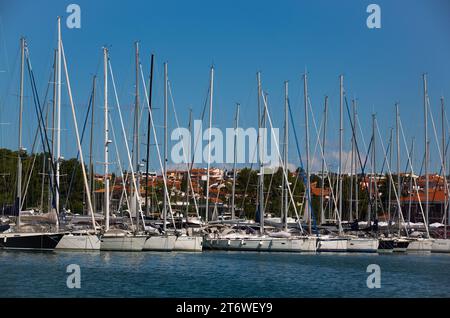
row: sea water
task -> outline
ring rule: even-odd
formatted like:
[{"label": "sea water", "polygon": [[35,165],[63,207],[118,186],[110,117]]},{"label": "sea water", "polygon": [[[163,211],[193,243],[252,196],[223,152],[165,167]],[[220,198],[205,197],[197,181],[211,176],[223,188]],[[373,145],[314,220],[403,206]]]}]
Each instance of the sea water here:
[{"label": "sea water", "polygon": [[[42,252],[0,251],[0,297],[185,297],[286,297],[290,298],[317,297],[450,297],[450,255],[442,254],[392,254],[388,255],[368,254],[308,254],[206,251],[202,253],[106,252]],[[379,265],[379,288],[369,288],[373,273],[367,267],[372,264]],[[67,267],[72,264],[79,267],[79,276],[73,277],[72,267]],[[74,279],[79,279],[79,288],[70,288]]]}]

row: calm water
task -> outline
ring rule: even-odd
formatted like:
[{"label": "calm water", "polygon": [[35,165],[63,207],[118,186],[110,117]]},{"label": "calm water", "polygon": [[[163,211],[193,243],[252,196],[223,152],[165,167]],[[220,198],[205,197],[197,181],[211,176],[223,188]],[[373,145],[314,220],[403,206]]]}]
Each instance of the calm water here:
[{"label": "calm water", "polygon": [[[316,255],[273,253],[205,252],[197,254],[183,253],[131,253],[109,252],[86,253],[70,252],[32,252],[0,251],[0,297],[393,297],[450,297],[450,255],[431,254],[427,255],[373,255],[369,254],[347,255]],[[81,289],[69,289],[66,285],[67,276],[66,267],[70,264],[78,264],[81,269]],[[369,264],[378,264],[381,268],[381,289],[369,289],[366,285],[366,279],[370,273],[366,273],[366,269]]]}]

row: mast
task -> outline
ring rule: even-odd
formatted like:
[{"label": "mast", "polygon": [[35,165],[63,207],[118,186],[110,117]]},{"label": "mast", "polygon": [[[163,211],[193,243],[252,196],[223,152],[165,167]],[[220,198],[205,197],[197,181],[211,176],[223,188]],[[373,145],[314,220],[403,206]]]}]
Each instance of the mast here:
[{"label": "mast", "polygon": [[[165,180],[167,176],[167,169],[168,151],[167,147],[168,141],[168,134],[167,130],[168,120],[168,66],[167,61],[164,65],[164,153],[163,172],[163,176],[164,176],[163,180]],[[167,224],[166,226],[167,216],[167,199],[168,193],[164,194],[163,209],[163,230],[166,234]],[[167,191],[167,185],[165,189]]]},{"label": "mast", "polygon": [[[415,139],[413,136],[411,144],[410,159],[410,192],[412,192],[413,186],[413,171],[412,167],[414,155],[414,147]],[[408,225],[410,225],[411,216],[412,198],[410,194],[410,197],[408,211]]]},{"label": "mast", "polygon": [[258,195],[259,201],[258,206],[260,217],[260,234],[263,235],[264,233],[264,181],[263,166],[262,153],[263,153],[261,124],[262,124],[261,120],[264,116],[262,112],[261,105],[261,96],[262,92],[261,87],[261,80],[260,71],[257,74],[257,83],[258,87],[257,91],[258,95],[257,101],[258,107],[258,151],[259,177]]},{"label": "mast", "polygon": [[108,52],[107,48],[103,48],[104,64],[104,173],[105,195],[104,201],[105,207],[105,230],[108,231],[109,229],[110,208],[109,197],[109,186],[108,169],[109,139],[108,132],[109,134],[108,121],[108,77],[107,72],[108,56]]},{"label": "mast", "polygon": [[57,61],[57,111],[56,122],[57,120],[56,135],[56,181],[55,206],[57,215],[59,215],[59,203],[60,177],[60,173],[61,151],[60,153],[61,137],[60,135],[61,131],[61,70],[62,72],[61,64],[62,66],[61,59],[61,27],[60,16],[57,20],[58,28],[58,38]]},{"label": "mast", "polygon": [[444,213],[444,238],[447,239],[447,218],[448,200],[447,195],[448,197],[448,185],[447,181],[446,162],[445,149],[446,145],[445,134],[445,113],[444,98],[445,97],[441,96],[441,118],[442,140],[442,167],[444,179]]},{"label": "mast", "polygon": [[[392,188],[392,184],[391,180],[389,180],[388,185],[388,205],[387,209],[388,215],[388,231],[390,230],[391,214],[391,198]],[[389,153],[389,167],[392,167],[392,163],[393,143],[393,130],[391,127],[390,132],[390,137],[389,142],[390,146]],[[392,178],[392,172],[391,175],[388,177]]]},{"label": "mast", "polygon": [[423,74],[423,78],[424,100],[424,119],[425,131],[424,135],[425,155],[424,169],[425,175],[425,219],[426,217],[425,224],[428,228],[429,214],[429,194],[428,192],[429,188],[428,165],[429,154],[428,143],[428,107],[427,102],[428,102],[427,79],[426,74]]},{"label": "mast", "polygon": [[372,114],[372,140],[371,159],[370,157],[371,165],[371,173],[369,179],[369,199],[368,210],[367,221],[370,228],[371,226],[371,217],[373,198],[373,194],[372,185],[373,181],[372,180],[374,176],[374,165],[373,160],[374,156],[373,156],[375,144],[375,116],[376,115]]},{"label": "mast", "polygon": [[[356,153],[355,156],[355,167],[354,165],[355,171],[355,211],[356,219],[360,220],[359,219],[359,197],[358,199],[359,191],[359,186],[357,170],[357,162]],[[356,135],[357,115],[357,109],[356,111],[357,106],[357,102],[356,99],[353,105],[353,119],[355,132],[354,133],[354,148],[356,152],[356,143],[357,143],[356,139],[357,133]]]},{"label": "mast", "polygon": [[328,96],[325,96],[324,117],[323,135],[322,138],[322,148],[321,179],[322,179],[321,190],[320,202],[321,210],[321,223],[324,223],[325,219],[325,213],[323,203],[324,205],[324,183],[325,179],[324,175],[325,161],[325,152],[326,130],[327,123],[328,107]]},{"label": "mast", "polygon": [[211,149],[212,127],[212,115],[213,99],[214,77],[214,68],[215,67],[211,66],[210,72],[209,105],[209,123],[208,156],[207,169],[206,192],[206,199],[205,210],[206,208],[205,216],[206,222],[208,222],[209,208],[209,196],[210,174],[210,165]]},{"label": "mast", "polygon": [[136,211],[136,231],[140,230],[139,229],[139,211],[141,210],[139,197],[140,199],[140,152],[139,133],[140,129],[139,128],[140,119],[139,115],[140,111],[139,100],[139,43],[137,40],[135,43],[135,62],[136,72],[135,95],[135,132],[134,139],[136,150],[135,154],[136,176],[136,203],[137,210]]},{"label": "mast", "polygon": [[375,132],[376,118],[376,114],[373,114],[373,132],[374,136],[373,143],[373,153],[372,151],[373,159],[373,166],[374,186],[373,190],[374,200],[374,220],[376,220],[378,216],[378,200],[379,198],[378,193],[379,195],[378,186],[378,178],[376,170],[376,139]]},{"label": "mast", "polygon": [[[349,208],[349,221],[352,222],[353,220],[353,183],[354,165],[354,161],[356,161],[355,154],[354,138],[354,134],[352,132],[351,142],[351,146],[350,161],[351,159],[350,166],[350,191]],[[355,101],[356,100],[352,99],[352,109],[354,109],[354,105]],[[354,123],[353,126],[354,128]]]},{"label": "mast", "polygon": [[305,124],[306,148],[306,189],[305,212],[306,217],[307,215],[309,233],[312,234],[311,227],[311,222],[312,216],[310,202],[311,198],[310,175],[310,164],[309,133],[308,100],[307,74],[305,73],[303,77],[304,83],[304,102]]},{"label": "mast", "polygon": [[339,143],[339,212],[338,210],[339,216],[339,234],[342,234],[342,228],[341,224],[342,216],[342,162],[343,140],[343,101],[344,103],[343,96],[344,93],[343,88],[343,75],[339,75],[340,85],[340,120]]},{"label": "mast", "polygon": [[[187,178],[188,178],[186,186],[186,217],[188,216],[189,210],[189,199],[190,183],[191,183],[189,179],[191,174],[191,170],[190,169],[191,165],[188,164],[187,167]],[[192,108],[189,108],[189,122],[188,124],[189,136],[192,136]],[[191,141],[192,139],[190,137],[189,141],[189,145],[191,145]],[[194,196],[194,191],[193,193],[193,198]]]},{"label": "mast", "polygon": [[[41,184],[41,190],[40,209],[42,213],[44,210],[44,194],[45,180],[46,162],[47,158],[46,157],[46,152],[44,144],[43,146],[43,151],[42,155],[43,161],[42,159]],[[45,118],[46,122],[45,127],[48,127],[49,123],[48,124],[50,107],[47,107],[46,116]]]},{"label": "mast", "polygon": [[21,220],[20,215],[22,203],[22,168],[21,153],[23,148],[22,143],[22,124],[23,104],[23,100],[24,66],[25,39],[23,37],[20,39],[21,53],[20,81],[19,106],[19,128],[18,151],[18,155],[17,178],[17,201],[18,213],[16,225],[18,230],[20,228],[20,224]]},{"label": "mast", "polygon": [[[356,154],[355,152],[354,157],[355,181],[355,216],[357,220],[359,220],[358,205],[359,205],[358,198],[359,186],[358,179],[358,175],[356,167],[357,165]],[[356,150],[356,100],[354,100],[353,107],[353,129],[355,130],[353,138],[353,148],[356,153]]]},{"label": "mast", "polygon": [[149,88],[149,111],[147,125],[147,138],[146,161],[146,174],[145,201],[146,213],[148,217],[150,211],[149,198],[148,199],[149,194],[148,189],[149,191],[149,185],[148,180],[149,172],[150,150],[150,144],[151,140],[150,136],[151,132],[151,118],[150,113],[152,110],[152,92],[153,82],[154,60],[154,54],[152,54],[151,57],[150,79]]},{"label": "mast", "polygon": [[[67,63],[62,42],[60,42],[60,46],[64,64],[65,78],[67,85],[67,91],[72,113],[72,118],[73,120],[76,139],[82,173],[84,186],[84,190],[86,193],[90,193],[86,170],[84,162],[83,155],[76,117],[75,109],[69,77]],[[88,194],[87,199],[88,206],[91,216],[93,228],[96,229],[95,223],[95,219],[91,199],[91,198]],[[59,225],[57,218],[57,229]]]},{"label": "mast", "polygon": [[399,230],[399,235],[400,237],[401,227],[401,219],[400,214],[402,213],[401,210],[401,186],[400,165],[400,141],[399,120],[399,107],[398,103],[395,104],[396,110],[396,134],[397,154],[397,186],[398,206]]},{"label": "mast", "polygon": [[[288,81],[284,81],[285,95],[285,112],[284,147],[284,167],[287,177],[289,173],[288,166],[288,148],[289,144],[288,140],[289,126],[289,109],[288,86],[289,85]],[[287,231],[287,222],[289,206],[289,193],[288,188],[290,183],[283,177],[282,179],[284,187],[283,190],[284,197],[282,202],[284,203],[284,216],[283,220],[284,230]]]},{"label": "mast", "polygon": [[232,213],[231,217],[233,221],[235,218],[235,196],[236,176],[236,171],[237,151],[237,141],[238,123],[239,117],[240,105],[241,104],[237,103],[236,108],[235,124],[234,145],[234,154],[233,171],[233,175],[232,196],[232,200],[231,204],[232,208],[231,213]]},{"label": "mast", "polygon": [[90,181],[90,185],[91,193],[87,195],[91,195],[91,200],[93,203],[94,208],[95,206],[95,194],[94,190],[95,186],[94,175],[93,154],[93,147],[94,125],[94,117],[95,101],[96,79],[96,75],[94,75],[93,78],[92,98],[91,111],[91,120],[90,135],[89,156],[89,161]]},{"label": "mast", "polygon": [[[51,151],[50,155],[54,159],[55,149],[55,123],[57,91],[57,68],[58,68],[57,64],[58,54],[57,49],[54,49],[54,57],[53,80],[53,89],[52,112],[52,119],[51,142]],[[51,176],[49,182],[48,210],[50,211],[52,206],[54,197],[53,196],[52,185],[54,181],[55,175],[54,167],[50,164],[51,168],[52,168],[51,172]]]}]

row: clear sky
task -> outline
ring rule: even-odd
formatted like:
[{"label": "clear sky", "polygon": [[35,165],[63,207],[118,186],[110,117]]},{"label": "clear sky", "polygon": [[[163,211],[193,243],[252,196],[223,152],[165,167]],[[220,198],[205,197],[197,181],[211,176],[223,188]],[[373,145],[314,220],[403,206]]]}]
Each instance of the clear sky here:
[{"label": "clear sky", "polygon": [[[322,117],[324,96],[329,95],[328,155],[331,164],[335,163],[338,142],[339,74],[345,75],[345,88],[348,98],[358,98],[358,111],[367,144],[370,137],[371,114],[376,113],[385,144],[394,121],[394,102],[399,101],[401,118],[409,142],[416,136],[416,170],[420,169],[423,152],[423,113],[422,72],[428,73],[431,104],[440,137],[439,99],[442,94],[450,102],[450,2],[446,0],[384,1],[380,0],[310,1],[239,1],[235,0],[197,1],[62,1],[0,0],[0,122],[9,124],[0,125],[0,147],[17,148],[19,39],[22,35],[27,38],[42,100],[51,70],[53,51],[56,45],[56,16],[63,16],[63,38],[80,126],[87,106],[93,73],[101,76],[101,47],[108,45],[128,130],[132,129],[132,105],[134,101],[134,41],[141,41],[141,60],[147,78],[149,71],[149,55],[156,54],[155,105],[155,118],[162,126],[162,63],[167,61],[177,112],[182,125],[187,126],[189,106],[197,119],[200,115],[208,88],[209,67],[214,64],[216,70],[213,125],[222,129],[232,127],[236,101],[241,103],[241,127],[256,126],[256,71],[262,71],[263,89],[269,93],[269,105],[275,125],[281,128],[283,117],[283,81],[290,80],[290,97],[300,141],[304,148],[302,89],[301,75],[308,70],[310,97],[318,126]],[[66,94],[63,98],[62,151],[65,157],[75,156],[76,148]],[[26,84],[24,144],[30,149],[36,124],[31,102],[31,91]],[[81,6],[81,29],[69,29],[65,26],[66,8],[72,2]],[[371,2],[381,6],[381,29],[368,29],[366,8]],[[96,160],[102,162],[102,117],[96,117]],[[430,121],[431,162],[435,170],[439,162],[432,126]],[[290,162],[298,162],[291,130],[290,147]],[[349,150],[349,125],[346,117],[345,150]],[[100,116],[102,95],[99,91],[96,112]],[[311,144],[314,149],[316,135],[312,133]],[[382,156],[380,147],[378,161],[381,167]],[[402,155],[402,166],[406,165],[406,156]],[[176,127],[171,113],[171,128]],[[152,164],[159,170],[153,157]],[[121,133],[117,124],[116,134]]]}]

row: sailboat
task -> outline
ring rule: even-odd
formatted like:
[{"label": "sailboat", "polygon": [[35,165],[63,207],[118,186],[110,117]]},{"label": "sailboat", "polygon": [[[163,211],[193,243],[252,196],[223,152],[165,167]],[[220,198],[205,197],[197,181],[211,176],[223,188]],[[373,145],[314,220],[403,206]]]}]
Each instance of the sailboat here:
[{"label": "sailboat", "polygon": [[[166,181],[167,174],[166,173],[167,151],[167,105],[168,101],[167,96],[167,63],[164,63],[164,166],[162,170],[163,175],[164,187],[163,222],[163,233],[155,233],[150,235],[144,245],[143,250],[146,251],[164,251],[168,252],[173,251],[175,244],[176,236],[167,232],[167,211],[168,207],[167,200],[168,193]],[[149,124],[151,124],[152,120],[151,116],[152,106],[151,102],[152,92],[153,68],[154,58],[152,54],[151,63],[150,86],[149,91],[150,97],[148,98],[149,108],[149,114],[150,120]],[[149,147],[149,143],[148,141],[147,147]]]},{"label": "sailboat", "polygon": [[[19,107],[19,146],[18,150],[17,193],[16,204],[17,216],[15,228],[13,232],[4,233],[0,233],[0,248],[5,249],[38,250],[53,250],[64,234],[56,232],[54,233],[32,232],[21,232],[21,220],[22,198],[22,168],[21,153],[24,149],[22,145],[22,123],[24,87],[23,88],[24,76],[24,71],[25,53],[27,53],[27,64],[29,73],[32,72],[27,49],[25,39],[22,37],[20,41],[21,53],[20,84]],[[34,81],[32,82],[33,89],[36,89]],[[58,221],[56,216],[56,225],[58,229]],[[33,91],[33,95],[37,92]]]},{"label": "sailboat", "polygon": [[[317,248],[317,239],[315,236],[301,235],[293,235],[286,231],[288,217],[284,218],[285,231],[266,233],[264,223],[264,170],[262,154],[262,138],[261,129],[258,129],[258,141],[259,154],[258,158],[259,166],[258,198],[257,211],[257,215],[259,219],[259,231],[257,232],[249,227],[245,230],[239,230],[227,227],[220,233],[211,233],[205,237],[205,248],[223,250],[251,251],[278,252],[315,252]],[[262,94],[260,74],[258,71],[257,75],[258,89],[258,128],[265,124],[266,120],[269,122],[272,131],[273,127],[267,107],[267,99]],[[282,171],[286,186],[288,184],[287,177],[287,151],[285,151],[285,158],[281,160],[283,163]],[[288,90],[287,82],[285,82],[285,137],[286,139],[287,121],[287,109],[288,105],[287,94]],[[289,204],[286,196],[285,200],[284,215],[287,216],[287,207]],[[289,187],[284,191],[288,193],[292,202],[292,193]],[[278,154],[280,156],[278,145],[276,146]],[[263,100],[264,106],[261,105],[261,96]]]},{"label": "sailboat", "polygon": [[[60,18],[59,16],[57,21],[58,31],[58,46],[56,53],[54,75],[54,111],[56,108],[57,114],[57,126],[56,131],[57,135],[56,156],[56,183],[55,199],[56,211],[59,211],[59,182],[60,152],[61,139],[60,135],[61,113],[61,75],[63,65],[67,84],[67,88],[74,122],[77,141],[77,145],[80,157],[85,188],[89,194],[89,188],[87,182],[86,174],[78,131],[74,105],[72,96],[67,64],[61,37],[61,31]],[[87,230],[65,233],[61,233],[62,237],[56,246],[56,249],[85,250],[99,250],[100,246],[100,240],[96,233],[95,220],[89,195],[88,198],[88,205],[92,220],[93,230]]]},{"label": "sailboat", "polygon": [[[186,169],[188,181],[187,185],[186,198],[186,214],[185,223],[187,227],[185,230],[181,230],[181,232],[176,229],[177,236],[173,250],[175,251],[194,252],[202,252],[203,248],[203,234],[194,233],[192,226],[195,227],[202,227],[201,219],[199,213],[197,202],[193,188],[191,174],[191,166],[187,162],[187,158],[185,158],[186,162]],[[189,217],[189,189],[192,189],[192,199],[193,199],[196,212],[196,216],[192,217]],[[179,124],[176,112],[173,106],[176,122],[179,129]],[[192,111],[191,111],[189,123],[189,127],[192,127],[191,121]],[[181,224],[183,224],[183,217],[181,221]]]},{"label": "sailboat", "polygon": [[[401,227],[404,222],[400,198],[401,196],[401,190],[400,161],[399,125],[398,106],[397,109],[396,123],[397,135],[397,187],[394,186],[391,169],[387,155],[382,140],[380,142],[383,149],[384,162],[386,162],[389,174],[389,181],[392,189],[393,188],[397,203],[398,230],[398,234],[396,235],[389,234],[381,239],[379,245],[379,252],[389,252],[392,245],[392,252],[406,252],[410,242],[409,237],[402,236],[401,231]],[[372,126],[372,147],[373,162],[372,166],[375,167],[375,153],[374,155],[375,147],[375,126],[379,134],[381,137],[375,115],[373,113]],[[375,194],[378,193],[377,184],[377,180],[375,180],[374,187]],[[375,217],[377,214],[377,201],[375,201]],[[370,216],[368,219],[368,224],[371,225]],[[387,223],[390,225],[390,218]],[[371,187],[369,187],[370,191]]]},{"label": "sailboat", "polygon": [[[318,236],[317,249],[318,252],[345,252],[347,249],[347,243],[348,239],[341,236],[337,236],[333,234],[321,234]],[[326,165],[325,158],[325,149],[326,133],[328,106],[328,96],[325,96],[324,109],[324,120],[322,140],[322,144],[320,145],[321,157],[321,169],[322,181],[321,196],[320,200],[321,204],[321,222],[325,224],[325,213],[323,205],[324,189],[324,183],[325,178],[324,169]],[[336,200],[332,190],[331,189],[330,206],[333,200],[336,206]],[[337,220],[339,227],[340,232],[341,230],[341,226],[340,217]],[[335,207],[335,216],[338,216],[338,211]],[[306,88],[306,80],[304,77],[305,86]],[[305,105],[307,105],[307,100],[305,100]],[[328,171],[326,174],[329,179]],[[330,188],[332,183],[330,179]]]},{"label": "sailboat", "polygon": [[[173,222],[173,216],[167,183],[166,166],[168,159],[168,133],[167,129],[168,125],[168,78],[167,74],[168,64],[164,62],[164,158],[164,163],[161,162],[161,156],[157,139],[152,113],[152,101],[154,58],[153,53],[151,57],[150,84],[148,96],[145,84],[142,69],[140,69],[138,43],[136,43],[136,115],[139,109],[139,70],[140,72],[145,92],[146,103],[148,108],[147,141],[147,157],[146,162],[147,166],[146,181],[147,179],[146,196],[146,206],[148,212],[148,167],[149,163],[150,129],[152,129],[156,143],[160,167],[162,171],[164,187],[163,194],[164,198],[163,209],[163,226],[162,233],[155,231],[147,231],[148,227],[143,224],[145,231],[149,235],[143,247],[143,251],[192,251],[196,252],[202,250],[202,237],[196,236],[191,236],[180,233],[175,229],[173,231],[167,229],[167,216],[169,211]],[[139,121],[140,117],[136,116],[135,129],[139,132]],[[135,145],[139,144],[139,136],[135,132]],[[139,158],[139,147],[136,145],[136,156],[135,158]],[[139,172],[140,163],[136,160],[136,168]],[[141,206],[139,201],[136,205],[140,212]]]},{"label": "sailboat", "polygon": [[447,179],[446,162],[446,155],[445,126],[444,122],[445,114],[444,99],[445,98],[441,97],[441,106],[442,144],[442,167],[444,179],[444,208],[443,213],[444,233],[444,237],[434,239],[431,248],[431,253],[450,253],[450,239],[447,238],[447,229],[448,223],[450,219],[450,213],[448,197],[449,195],[449,187]]},{"label": "sailboat", "polygon": [[[288,118],[289,110],[288,83],[286,80],[284,83],[284,113],[285,117],[284,132],[284,149],[282,158],[278,145],[275,143],[280,160],[282,162],[283,184],[283,205],[283,218],[282,222],[284,230],[280,232],[269,232],[268,235],[272,238],[271,247],[271,251],[300,252],[316,252],[317,248],[317,236],[313,235],[311,231],[311,217],[312,219],[310,200],[311,195],[309,183],[309,137],[307,137],[307,169],[307,186],[306,184],[307,193],[305,197],[306,201],[306,206],[305,213],[309,222],[309,233],[305,233],[301,225],[299,216],[295,207],[293,198],[292,191],[289,185],[288,174],[288,142],[289,122]],[[290,204],[293,204],[294,210],[298,220],[298,225],[300,229],[300,234],[291,234],[288,230],[287,224],[288,220],[288,213]],[[264,125],[267,119],[270,126],[270,131],[273,131],[272,121],[268,109],[268,99],[263,97],[263,112],[262,116]],[[260,195],[264,197],[263,186],[263,179],[261,179],[261,190]],[[308,127],[308,121],[306,116],[306,130],[307,136],[309,132]],[[258,76],[258,86],[260,90],[260,79]],[[305,93],[307,88],[305,81]],[[260,204],[265,201],[260,200]],[[264,161],[261,158],[261,163]]]},{"label": "sailboat", "polygon": [[[415,238],[409,237],[409,244],[406,251],[423,252],[431,252],[433,245],[434,240],[430,238],[429,231],[429,221],[428,217],[429,213],[429,176],[428,172],[429,162],[429,152],[428,129],[428,114],[429,104],[427,83],[427,79],[426,74],[423,74],[424,105],[424,112],[425,134],[425,160],[424,162],[426,183],[425,186],[425,216],[424,220],[426,228],[427,237],[421,237]],[[446,178],[445,173],[445,157],[442,152],[442,166],[444,173],[444,178]],[[447,183],[445,180],[444,185],[447,189]],[[444,148],[445,147],[445,138],[443,137]],[[397,104],[397,119],[398,117],[398,106]],[[442,117],[442,121],[444,120]],[[443,147],[442,151],[444,151]]]},{"label": "sailboat", "polygon": [[[350,200],[349,221],[353,223],[353,173],[355,174],[356,180],[355,188],[356,202],[356,217],[358,220],[358,200],[359,186],[358,177],[356,171],[356,154],[355,154],[357,142],[355,130],[356,124],[356,103],[353,99],[353,124],[351,124],[352,131],[351,164],[351,179]],[[377,238],[373,237],[353,235],[346,235],[349,239],[347,243],[347,252],[353,252],[374,253],[378,251],[379,247],[379,241]]]},{"label": "sailboat", "polygon": [[[150,234],[144,245],[143,250],[146,251],[164,251],[169,252],[173,250],[175,243],[176,237],[173,235],[167,235],[159,233],[150,233]],[[152,53],[151,58],[150,81],[149,85],[148,108],[149,113],[147,123],[147,140],[146,175],[146,189],[145,200],[148,213],[148,187],[149,165],[150,157],[149,155],[150,141],[151,143],[150,136],[152,120],[151,116],[152,106],[153,81],[154,67],[154,56]],[[166,106],[167,94],[167,89],[165,84],[164,94],[165,98],[164,102]],[[164,66],[165,73],[164,80],[166,82],[166,66]],[[164,229],[166,226],[166,218],[164,218],[164,225]],[[164,215],[166,212],[166,206],[164,203]],[[166,107],[164,114],[166,119]],[[164,201],[166,204],[166,199],[164,196]],[[138,85],[137,81],[135,85]],[[136,95],[139,93],[136,91]]]},{"label": "sailboat", "polygon": [[[184,221],[187,227],[185,231],[182,230],[181,234],[178,234],[175,243],[173,251],[197,252],[201,252],[203,249],[203,235],[194,233],[193,227],[202,227],[201,219],[199,213],[197,202],[193,188],[191,174],[192,168],[188,163],[186,164],[187,178],[188,178],[186,196],[186,217]],[[189,217],[189,189],[192,189],[192,199],[193,199],[196,212],[196,216]],[[190,113],[189,124],[189,130],[192,126],[192,109]],[[175,117],[178,128],[179,126],[178,119],[174,108]],[[181,223],[183,225],[183,218]]]},{"label": "sailboat", "polygon": [[[318,249],[317,247],[318,252],[347,252],[347,246],[348,238],[343,236],[342,235],[341,216],[342,218],[342,156],[343,134],[342,136],[343,128],[343,78],[342,74],[339,78],[340,82],[340,120],[339,155],[339,171],[338,176],[339,180],[338,185],[339,191],[339,207],[335,207],[337,208],[336,212],[339,229],[339,235],[319,235]],[[305,91],[305,109],[307,106],[307,95]],[[306,75],[303,80],[306,82]],[[321,156],[324,156],[323,152]]]},{"label": "sailboat", "polygon": [[[109,186],[108,163],[109,151],[109,145],[112,141],[109,139],[108,120],[108,76],[107,71],[109,63],[108,52],[107,48],[103,48],[104,72],[104,160],[104,180],[105,188],[104,201],[105,223],[105,231],[101,236],[100,250],[103,251],[143,251],[142,250],[147,239],[147,235],[139,235],[127,230],[110,228],[109,220],[110,218],[110,208],[109,195],[110,191]],[[127,139],[125,137],[125,143],[129,160],[131,164],[131,160],[129,156]],[[123,130],[123,124],[120,109],[120,105],[117,104],[122,126]],[[134,172],[132,168],[132,175],[133,183],[136,184]],[[115,89],[114,77],[113,79],[112,77],[114,89]],[[137,212],[136,214],[137,218],[139,217]]]},{"label": "sailboat", "polygon": [[[339,160],[338,185],[337,183],[338,191],[338,207],[336,207],[336,213],[339,231],[338,235],[321,235],[319,238],[318,252],[368,252],[372,253],[377,252],[379,243],[377,238],[367,237],[360,237],[356,235],[344,235],[342,232],[342,221],[343,211],[342,207],[343,197],[342,193],[343,169],[342,150],[343,152],[343,114],[344,94],[343,75],[339,75],[340,89],[340,124],[339,147]],[[356,136],[354,132],[354,125],[352,131],[353,136],[352,140],[355,145],[356,143]],[[350,214],[352,213],[352,209],[350,209]]]},{"label": "sailboat", "polygon": [[[56,250],[65,250],[88,251],[100,251],[100,239],[96,230],[95,218],[93,218],[92,229],[84,229],[71,231],[65,234],[56,246]],[[95,75],[94,77],[93,84],[92,99],[92,103],[90,106],[93,114],[94,107],[95,85]],[[92,115],[91,134],[91,143],[92,141],[92,133],[93,117]],[[93,165],[90,163],[90,169],[93,169]],[[56,79],[54,82],[54,87],[56,84]],[[91,179],[92,177],[92,170],[91,172]],[[91,182],[92,187],[93,182]],[[91,213],[91,211],[88,212]]]}]

